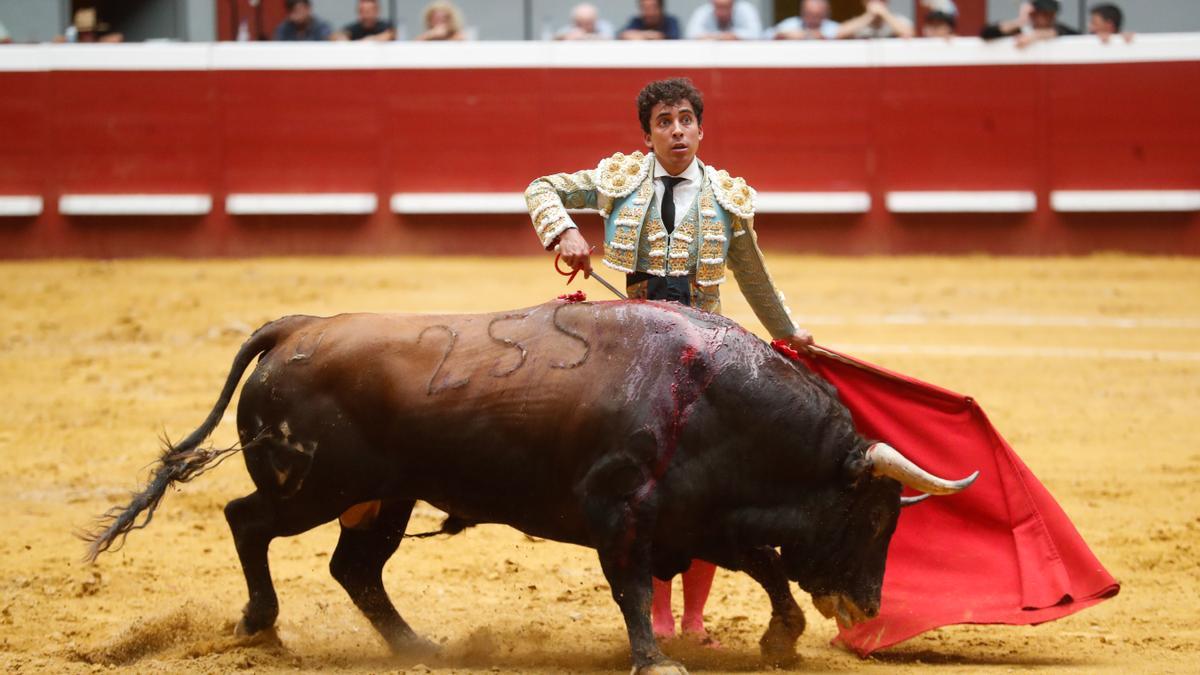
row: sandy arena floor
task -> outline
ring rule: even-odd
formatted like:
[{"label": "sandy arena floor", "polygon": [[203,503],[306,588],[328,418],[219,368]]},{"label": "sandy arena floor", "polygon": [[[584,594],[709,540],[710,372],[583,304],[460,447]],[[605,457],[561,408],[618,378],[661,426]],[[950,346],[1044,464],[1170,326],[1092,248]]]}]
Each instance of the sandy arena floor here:
[{"label": "sandy arena floor", "polygon": [[[418,630],[447,646],[444,658],[425,666],[395,662],[326,570],[338,529],[332,524],[272,546],[273,573],[280,596],[279,642],[238,642],[231,633],[246,594],[221,507],[251,489],[240,458],[168,495],[151,528],[134,533],[123,550],[82,565],[83,545],[71,535],[138,485],[158,451],[157,436],[181,437],[196,427],[212,405],[235,350],[254,327],[281,314],[353,311],[488,311],[537,304],[563,291],[546,257],[512,259],[421,258],[217,261],[38,262],[0,264],[0,509],[0,672],[97,672],[117,667],[137,672],[320,671],[349,672],[628,672],[625,632],[593,552],[529,538],[501,526],[482,526],[455,538],[407,541],[384,572],[393,599]],[[1089,544],[1124,587],[1119,597],[1066,619],[1037,627],[959,626],[932,632],[866,661],[827,645],[835,630],[801,598],[811,623],[800,643],[800,671],[945,672],[1198,672],[1200,659],[1200,449],[1195,436],[1200,405],[1200,261],[1119,257],[1064,259],[918,258],[834,259],[774,255],[771,266],[794,311],[821,342],[978,398],[993,421],[1065,508]],[[745,576],[720,572],[707,619],[724,648],[712,651],[674,642],[666,650],[702,673],[759,670],[757,642],[770,612],[759,588]],[[733,287],[725,291],[729,316],[762,332]],[[436,526],[438,514],[424,506],[410,526],[414,532]],[[218,444],[235,440],[231,413],[214,436]],[[601,286],[582,281],[591,298],[606,298]]]}]

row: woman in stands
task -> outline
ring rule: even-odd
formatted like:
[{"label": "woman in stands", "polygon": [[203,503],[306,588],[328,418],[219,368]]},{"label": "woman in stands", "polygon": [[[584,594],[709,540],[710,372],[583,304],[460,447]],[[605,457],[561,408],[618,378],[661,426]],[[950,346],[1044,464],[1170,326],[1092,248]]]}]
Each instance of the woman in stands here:
[{"label": "woman in stands", "polygon": [[426,30],[414,39],[420,41],[451,40],[463,40],[467,39],[464,28],[462,13],[450,0],[435,0],[426,7],[423,14],[423,19]]}]

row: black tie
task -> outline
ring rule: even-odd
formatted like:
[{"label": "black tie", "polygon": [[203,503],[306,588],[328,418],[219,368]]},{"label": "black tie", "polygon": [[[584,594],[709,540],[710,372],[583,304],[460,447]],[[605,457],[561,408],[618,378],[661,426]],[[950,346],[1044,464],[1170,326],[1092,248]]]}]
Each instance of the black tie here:
[{"label": "black tie", "polygon": [[660,209],[663,223],[668,233],[672,233],[675,226],[675,206],[673,196],[673,191],[676,184],[687,179],[679,177],[663,176],[661,178],[664,188],[661,205]]}]

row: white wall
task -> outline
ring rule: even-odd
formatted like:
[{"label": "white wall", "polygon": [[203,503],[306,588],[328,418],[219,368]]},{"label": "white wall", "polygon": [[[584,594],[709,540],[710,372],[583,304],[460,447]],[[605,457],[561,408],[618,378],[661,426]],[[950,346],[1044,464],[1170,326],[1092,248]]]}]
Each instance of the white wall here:
[{"label": "white wall", "polygon": [[216,15],[213,0],[184,0],[184,20],[185,32],[180,38],[191,41],[214,41],[216,37]]},{"label": "white wall", "polygon": [[0,23],[4,24],[14,42],[36,42],[49,41],[64,30],[69,20],[67,0],[0,0]]}]

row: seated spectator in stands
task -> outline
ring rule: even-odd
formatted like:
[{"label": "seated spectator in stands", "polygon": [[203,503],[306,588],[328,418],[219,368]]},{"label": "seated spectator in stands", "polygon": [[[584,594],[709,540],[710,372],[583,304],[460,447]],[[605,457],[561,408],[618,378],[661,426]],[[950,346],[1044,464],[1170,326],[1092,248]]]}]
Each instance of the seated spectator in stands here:
[{"label": "seated spectator in stands", "polygon": [[581,3],[573,8],[571,15],[571,23],[560,30],[555,36],[555,40],[610,40],[614,38],[614,31],[610,23],[600,18],[598,9],[590,3]]},{"label": "seated spectator in stands", "polygon": [[458,41],[467,39],[462,15],[459,9],[452,3],[447,0],[436,0],[425,7],[423,15],[423,20],[426,30],[413,39],[420,41]]},{"label": "seated spectator in stands", "polygon": [[123,33],[111,31],[109,25],[98,20],[97,11],[95,7],[80,8],[74,13],[72,23],[63,34],[54,38],[53,42],[84,43],[112,43],[123,42]]},{"label": "seated spectator in stands", "polygon": [[1123,22],[1123,11],[1117,6],[1110,3],[1103,3],[1093,6],[1090,10],[1088,32],[1098,36],[1102,43],[1107,44],[1113,35],[1121,34],[1127,43],[1133,40],[1133,33],[1121,33]]},{"label": "seated spectator in stands", "polygon": [[817,39],[837,39],[839,23],[830,19],[830,8],[828,0],[801,0],[799,7],[799,15],[785,19],[775,26],[764,33],[764,38],[780,40]]},{"label": "seated spectator in stands", "polygon": [[1078,32],[1058,22],[1057,17],[1060,7],[1058,0],[1031,0],[1021,4],[1018,16],[1014,19],[985,26],[981,32],[981,37],[986,40],[1015,36],[1017,47],[1024,47],[1036,41],[1049,40],[1061,35],[1076,35]]},{"label": "seated spectator in stands", "polygon": [[762,24],[758,12],[754,5],[746,0],[711,0],[711,2],[697,8],[690,17],[685,30],[685,38],[690,39],[735,40],[750,40],[759,39],[762,33]]},{"label": "seated spectator in stands", "polygon": [[958,11],[953,0],[922,0],[921,4],[926,10],[922,24],[922,36],[928,38],[951,38],[956,34]]},{"label": "seated spectator in stands", "polygon": [[908,18],[893,13],[885,0],[864,0],[864,13],[842,23],[839,28],[838,37],[845,39],[863,39],[899,37],[910,38],[916,34],[913,25]]},{"label": "seated spectator in stands", "polygon": [[395,38],[395,33],[392,23],[380,18],[379,0],[359,0],[357,4],[357,12],[358,20],[345,26],[342,30],[334,35],[335,40],[347,40],[390,41]]},{"label": "seated spectator in stands", "polygon": [[333,33],[329,23],[321,19],[313,13],[310,0],[285,0],[285,6],[287,10],[287,18],[279,24],[274,33],[274,39],[278,41],[322,41],[329,40]]},{"label": "seated spectator in stands", "polygon": [[675,16],[665,13],[664,0],[638,0],[639,14],[633,17],[619,35],[620,39],[633,40],[647,40],[678,39],[682,37],[679,22]]}]

